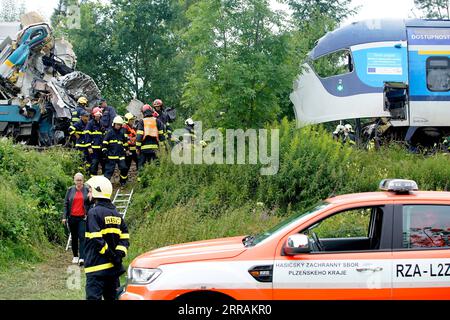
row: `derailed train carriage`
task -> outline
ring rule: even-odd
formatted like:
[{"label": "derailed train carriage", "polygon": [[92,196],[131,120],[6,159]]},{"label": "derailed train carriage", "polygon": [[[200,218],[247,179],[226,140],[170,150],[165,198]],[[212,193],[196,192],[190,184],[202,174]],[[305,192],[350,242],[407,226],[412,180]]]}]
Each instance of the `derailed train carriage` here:
[{"label": "derailed train carriage", "polygon": [[49,146],[56,143],[63,143],[67,140],[72,111],[76,109],[78,97],[85,96],[89,101],[89,108],[95,107],[100,99],[101,93],[94,81],[88,75],[75,70],[76,62],[76,56],[70,43],[62,39],[55,38],[52,29],[38,13],[30,12],[21,17],[21,22],[13,23],[0,23],[0,136],[9,136],[15,140],[42,146]]},{"label": "derailed train carriage", "polygon": [[413,19],[409,20],[385,20],[369,20],[350,24],[327,34],[318,41],[305,62],[302,74],[296,79],[291,97],[294,107],[298,126],[350,119],[370,119],[372,128],[376,123],[378,133],[390,139],[401,140],[414,144],[435,144],[450,134],[450,21]]}]

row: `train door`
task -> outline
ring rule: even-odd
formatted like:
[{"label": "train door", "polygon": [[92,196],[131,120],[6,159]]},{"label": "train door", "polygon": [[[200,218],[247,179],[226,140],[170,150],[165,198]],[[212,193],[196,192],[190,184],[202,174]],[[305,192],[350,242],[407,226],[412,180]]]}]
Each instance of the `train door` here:
[{"label": "train door", "polygon": [[384,110],[389,112],[391,121],[400,121],[404,125],[409,125],[408,108],[409,104],[408,87],[407,83],[403,82],[385,82],[384,87]]},{"label": "train door", "polygon": [[450,120],[450,28],[420,27],[407,27],[408,43],[409,76],[410,82],[410,125],[414,127],[449,126]]}]

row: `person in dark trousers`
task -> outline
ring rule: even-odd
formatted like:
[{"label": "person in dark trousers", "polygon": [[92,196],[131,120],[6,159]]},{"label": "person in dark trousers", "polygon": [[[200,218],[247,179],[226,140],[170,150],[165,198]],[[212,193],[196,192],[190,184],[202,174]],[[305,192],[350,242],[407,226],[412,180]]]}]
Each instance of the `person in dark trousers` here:
[{"label": "person in dark trousers", "polygon": [[81,120],[80,120],[72,126],[70,126],[70,130],[69,134],[75,137],[75,148],[82,153],[83,165],[79,169],[81,170],[90,168],[90,155],[88,149],[90,145],[88,141],[88,135],[86,129],[89,119],[89,113],[86,111],[81,111],[80,116]]},{"label": "person in dark trousers", "polygon": [[100,106],[98,106],[102,109],[102,113],[101,124],[105,131],[109,130],[113,124],[113,120],[115,119],[117,115],[116,110],[112,107],[107,105],[107,103],[105,99],[101,99]]},{"label": "person in dark trousers", "polygon": [[142,107],[142,111],[144,118],[142,121],[140,121],[137,127],[137,136],[136,141],[137,153],[139,157],[139,168],[142,169],[145,163],[153,161],[157,159],[157,153],[159,149],[159,144],[165,140],[164,124],[157,118],[158,114],[154,112],[151,106],[147,104]]},{"label": "person in dark trousers", "polygon": [[119,168],[120,172],[120,183],[122,187],[126,184],[128,177],[128,170],[125,159],[126,155],[129,155],[128,144],[128,137],[125,132],[125,129],[123,129],[123,120],[121,116],[117,116],[113,121],[113,127],[107,132],[103,141],[103,147],[102,151],[106,154],[107,160],[106,160],[104,176],[108,179],[111,179],[117,164]]},{"label": "person in dark trousers", "polygon": [[89,300],[108,300],[115,300],[120,286],[119,278],[125,271],[122,260],[126,255],[129,247],[129,235],[127,226],[124,220],[110,200],[113,190],[111,182],[106,178],[102,176],[94,176],[87,183],[95,203],[88,213],[87,219],[86,238],[86,259],[85,263],[86,283],[86,299]]},{"label": "person in dark trousers", "polygon": [[94,118],[89,121],[86,127],[87,137],[87,141],[89,145],[88,150],[91,162],[90,163],[90,172],[91,176],[98,175],[99,164],[101,165],[103,173],[105,170],[105,163],[102,150],[103,146],[103,141],[105,134],[100,122],[102,115],[102,110],[98,107],[93,109],[92,114]]},{"label": "person in dark trousers", "polygon": [[173,130],[170,123],[170,117],[168,113],[165,108],[163,101],[161,99],[157,99],[155,100],[154,100],[152,105],[154,109],[159,115],[158,119],[163,123],[165,128],[165,132],[167,136],[167,140],[170,140],[172,136],[172,132]]},{"label": "person in dark trousers", "polygon": [[66,194],[64,204],[64,212],[62,222],[65,226],[67,222],[72,239],[71,248],[72,246],[73,258],[72,263],[82,265],[84,264],[85,256],[85,237],[86,223],[85,219],[91,203],[91,199],[89,197],[89,190],[84,184],[84,177],[80,172],[74,175],[74,181],[75,185],[69,188]]},{"label": "person in dark trousers", "polygon": [[133,114],[129,113],[128,112],[125,116],[126,122],[123,126],[123,127],[128,138],[128,144],[130,153],[126,156],[126,164],[129,172],[131,165],[131,163],[134,161],[136,165],[136,169],[137,171],[139,167],[138,163],[138,159],[136,145],[136,138],[137,136],[135,122],[135,118]]}]

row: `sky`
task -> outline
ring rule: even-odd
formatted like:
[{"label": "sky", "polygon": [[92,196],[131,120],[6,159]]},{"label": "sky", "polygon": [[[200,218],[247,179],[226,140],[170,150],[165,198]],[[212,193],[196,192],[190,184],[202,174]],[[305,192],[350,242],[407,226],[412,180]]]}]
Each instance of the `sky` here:
[{"label": "sky", "polygon": [[[353,6],[362,6],[358,14],[343,22],[344,25],[358,20],[382,18],[403,18],[414,17],[411,11],[414,7],[414,0],[353,0]],[[27,11],[37,11],[42,14],[44,18],[49,19],[59,0],[47,0],[43,1],[31,0],[16,0],[19,2],[24,1],[27,9]],[[418,15],[417,10],[415,10],[416,15]],[[277,7],[279,6],[273,5]]]}]

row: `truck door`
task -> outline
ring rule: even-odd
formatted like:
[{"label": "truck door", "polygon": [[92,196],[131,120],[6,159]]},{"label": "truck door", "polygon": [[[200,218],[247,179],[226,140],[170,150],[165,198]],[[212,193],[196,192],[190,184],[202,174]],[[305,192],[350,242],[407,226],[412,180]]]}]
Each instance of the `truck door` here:
[{"label": "truck door", "polygon": [[307,234],[310,239],[312,252],[290,256],[281,254],[275,258],[273,273],[273,299],[297,299],[304,300],[325,299],[391,299],[391,261],[392,217],[393,205],[381,205],[377,206],[351,208],[334,213],[315,224],[299,231],[299,233]]},{"label": "truck door", "polygon": [[414,27],[407,27],[408,43],[409,77],[410,87],[409,91],[410,99],[410,125],[417,127],[440,126],[448,126],[450,115],[450,28]]},{"label": "truck door", "polygon": [[394,246],[392,263],[393,279],[393,299],[408,299],[417,300],[430,299],[434,300],[441,299],[450,300],[450,205],[439,205],[419,204],[415,203],[411,204],[400,204],[395,207],[394,220]]}]

